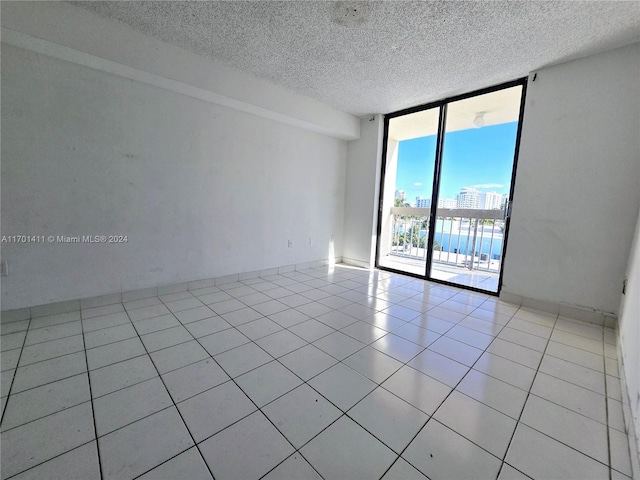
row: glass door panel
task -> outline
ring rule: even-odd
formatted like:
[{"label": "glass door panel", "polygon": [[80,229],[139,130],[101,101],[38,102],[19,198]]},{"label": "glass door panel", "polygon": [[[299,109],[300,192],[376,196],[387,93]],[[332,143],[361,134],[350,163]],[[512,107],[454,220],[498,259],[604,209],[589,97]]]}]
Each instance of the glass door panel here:
[{"label": "glass door panel", "polygon": [[523,85],[516,86],[452,102],[447,105],[437,202],[438,207],[434,229],[434,248],[429,276],[434,279],[494,292],[498,292],[503,256],[507,208],[510,198]]},{"label": "glass door panel", "polygon": [[440,109],[437,107],[388,119],[383,192],[381,197],[380,218],[380,232],[378,240],[378,266],[412,274],[426,276],[427,253],[435,161]]}]

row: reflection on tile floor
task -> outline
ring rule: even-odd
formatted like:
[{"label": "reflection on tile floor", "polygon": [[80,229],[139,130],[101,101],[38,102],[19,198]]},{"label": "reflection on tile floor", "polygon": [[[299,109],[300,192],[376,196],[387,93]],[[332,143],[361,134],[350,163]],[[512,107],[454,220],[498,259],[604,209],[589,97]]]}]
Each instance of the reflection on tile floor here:
[{"label": "reflection on tile floor", "polygon": [[63,313],[34,309],[41,317],[2,323],[2,478],[129,479],[254,479],[581,478],[626,478],[632,476],[624,426],[613,331],[500,302],[496,298],[384,272],[371,272],[339,266],[334,269],[317,268],[214,286],[200,288]]}]

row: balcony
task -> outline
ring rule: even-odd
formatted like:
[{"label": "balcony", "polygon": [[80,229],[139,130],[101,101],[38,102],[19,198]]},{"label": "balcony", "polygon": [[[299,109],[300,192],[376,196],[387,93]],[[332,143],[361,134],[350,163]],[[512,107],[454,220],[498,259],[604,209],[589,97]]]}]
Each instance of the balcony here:
[{"label": "balcony", "polygon": [[[496,292],[502,261],[505,210],[459,209],[438,209],[434,230],[434,245],[431,274],[432,278],[481,289]],[[427,259],[427,248],[430,208],[393,207],[381,233],[380,258],[379,262],[381,266],[411,273],[424,275]]]}]

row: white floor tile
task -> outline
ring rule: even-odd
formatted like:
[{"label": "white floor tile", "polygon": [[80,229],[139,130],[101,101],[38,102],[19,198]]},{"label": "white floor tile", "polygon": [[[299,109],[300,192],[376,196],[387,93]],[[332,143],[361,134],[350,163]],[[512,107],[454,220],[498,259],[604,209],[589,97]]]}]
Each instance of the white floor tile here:
[{"label": "white floor tile", "polygon": [[22,353],[18,366],[23,366],[42,361],[48,360],[57,357],[81,351],[84,349],[83,335],[72,336],[24,347]]},{"label": "white floor tile", "polygon": [[474,369],[482,372],[493,377],[527,391],[529,390],[535,376],[536,370],[524,366],[520,364],[504,358],[500,356],[485,352],[474,365]]},{"label": "white floor tile", "polygon": [[142,355],[146,355],[146,350],[140,339],[136,337],[90,349],[86,351],[87,362],[90,370],[92,370]]},{"label": "white floor tile", "polygon": [[183,343],[150,353],[150,356],[159,372],[163,374],[207,358],[209,357],[208,353],[204,349],[197,341],[193,340],[188,342]]},{"label": "white floor tile", "polygon": [[414,466],[429,478],[465,479],[496,478],[501,465],[500,460],[438,422],[431,419],[409,446],[402,456],[406,460]]},{"label": "white floor tile", "polygon": [[586,416],[603,424],[606,424],[606,412],[605,397],[594,392],[545,374],[539,371],[532,386],[531,393]]},{"label": "white floor tile", "polygon": [[183,324],[189,324],[196,321],[218,316],[213,310],[207,306],[202,305],[196,307],[185,310],[179,311],[174,312],[174,316]]},{"label": "white floor tile", "polygon": [[101,396],[157,376],[157,372],[148,356],[145,355],[94,370],[90,371],[92,394],[94,399]]},{"label": "white floor tile", "polygon": [[277,480],[288,479],[311,480],[321,480],[321,478],[318,474],[304,458],[298,453],[294,453],[279,465],[262,478],[265,480]]},{"label": "white floor tile", "polygon": [[85,348],[88,349],[116,342],[139,336],[136,330],[130,323],[86,333],[84,336]]},{"label": "white floor tile", "polygon": [[178,408],[196,442],[200,442],[257,410],[255,406],[235,383],[229,381],[214,388],[205,391],[178,404]]},{"label": "white floor tile", "polygon": [[3,477],[7,478],[93,440],[95,435],[90,401],[77,406],[64,410],[11,430],[3,432],[1,453],[2,473]]},{"label": "white floor tile", "polygon": [[258,407],[262,407],[303,383],[299,378],[281,364],[274,360],[234,379],[238,385]]},{"label": "white floor tile", "polygon": [[484,351],[453,339],[446,336],[442,336],[428,347],[428,350],[438,353],[451,359],[470,367],[475,363]]},{"label": "white floor tile", "polygon": [[100,478],[100,470],[98,458],[97,445],[95,441],[92,441],[45,462],[11,478],[14,480],[34,480],[47,479],[51,480],[78,479],[87,479]]},{"label": "white floor tile", "polygon": [[530,395],[522,415],[521,422],[605,464],[608,463],[607,429],[605,425],[534,395]]},{"label": "white floor tile", "polygon": [[281,432],[296,448],[300,448],[325,428],[341,416],[342,412],[334,406],[321,395],[309,386],[304,384],[284,395],[268,405],[263,410],[265,414],[277,427]]},{"label": "white floor tile", "polygon": [[121,312],[81,320],[82,322],[83,330],[85,334],[92,331],[115,326],[130,323],[132,323],[127,313]]},{"label": "white floor tile", "polygon": [[98,439],[103,476],[106,479],[133,478],[146,472],[192,446],[193,442],[182,420],[175,407],[170,407],[122,428]]},{"label": "white floor tile", "polygon": [[298,336],[309,342],[313,342],[335,331],[334,329],[314,319],[310,319],[310,320],[300,323],[288,329]]},{"label": "white floor tile", "polygon": [[532,478],[577,479],[599,479],[608,478],[609,474],[608,467],[585,455],[521,423],[517,428],[505,460],[519,470]]},{"label": "white floor tile", "polygon": [[497,338],[499,338],[540,352],[544,352],[547,345],[547,339],[506,326],[500,333]]},{"label": "white floor tile", "polygon": [[426,422],[429,416],[383,388],[378,387],[346,413],[350,417],[397,453],[401,453]]},{"label": "white floor tile", "polygon": [[395,454],[371,435],[347,417],[342,417],[301,449],[301,452],[316,469],[322,477],[328,480],[359,479],[366,479],[379,478],[389,467],[396,458]]},{"label": "white floor tile", "polygon": [[346,411],[363,398],[377,386],[375,383],[346,366],[342,364],[337,364],[312,379],[307,383],[343,411]]},{"label": "white floor tile", "polygon": [[443,334],[449,330],[457,324],[433,316],[426,313],[412,320],[410,323],[421,327],[436,333]]},{"label": "white floor tile", "polygon": [[292,453],[294,449],[261,412],[256,412],[200,444],[200,450],[215,478],[259,478],[271,470]]},{"label": "white floor tile", "polygon": [[451,391],[450,387],[408,366],[404,366],[381,385],[383,387],[429,415],[431,415],[440,405]]},{"label": "white floor tile", "polygon": [[277,332],[261,338],[255,341],[257,344],[268,353],[275,358],[278,358],[306,345],[307,345],[307,342],[294,334],[287,330],[281,330]]},{"label": "white floor tile", "polygon": [[303,380],[306,381],[317,375],[337,363],[337,360],[319,349],[312,345],[307,345],[279,358],[279,361]]},{"label": "white floor tile", "polygon": [[445,401],[434,415],[435,419],[499,458],[503,458],[516,425],[516,420],[505,415],[455,390]]},{"label": "white floor tile", "polygon": [[31,328],[26,336],[26,340],[24,339],[26,332],[19,332],[11,334],[4,334],[1,336],[2,350],[8,350],[14,348],[21,348],[24,340],[24,345],[32,345],[75,335],[82,334],[82,328],[80,320],[48,327],[40,328]]},{"label": "white floor tile", "polygon": [[220,364],[227,374],[234,378],[273,360],[271,356],[254,343],[248,343],[222,353],[215,356],[216,361]]},{"label": "white floor tile", "polygon": [[365,347],[367,345],[340,332],[336,331],[314,342],[313,345],[330,355],[338,360],[342,360]]},{"label": "white floor tile", "polygon": [[342,362],[366,377],[379,384],[383,382],[404,365],[402,363],[387,355],[377,350],[370,347],[365,347],[342,361]]},{"label": "white floor tile", "polygon": [[382,480],[427,480],[427,477],[426,477],[402,458],[398,458],[398,459],[387,472],[382,478]]},{"label": "white floor tile", "polygon": [[193,336],[189,332],[184,326],[179,326],[143,335],[140,337],[146,348],[149,352],[153,352],[165,348],[182,343],[193,340]]},{"label": "white floor tile", "polygon": [[486,351],[523,365],[533,369],[537,369],[542,357],[542,353],[498,338],[496,338],[487,349]]},{"label": "white floor tile", "polygon": [[393,330],[393,334],[401,337],[412,342],[424,347],[427,347],[440,338],[441,334],[432,331],[421,327],[412,323],[408,323],[398,328]]},{"label": "white floor tile", "polygon": [[214,356],[250,342],[248,338],[236,329],[232,328],[207,336],[198,338],[199,343],[205,348],[210,355]]},{"label": "white floor tile", "polygon": [[269,318],[277,323],[281,326],[285,328],[289,328],[310,319],[311,318],[297,310],[293,309],[289,309],[284,311],[273,314],[268,317]]},{"label": "white floor tile", "polygon": [[282,330],[282,327],[268,318],[261,318],[238,326],[237,329],[250,339],[254,341],[271,334]]},{"label": "white floor tile", "polygon": [[120,428],[173,405],[171,398],[161,380],[156,377],[132,386],[95,399],[93,404],[97,435],[101,436]]},{"label": "white floor tile", "polygon": [[173,479],[214,480],[197,448],[193,447],[188,450],[180,454],[157,467],[138,478],[140,480],[162,480]]},{"label": "white floor tile", "polygon": [[527,396],[527,392],[495,378],[476,370],[472,369],[463,379],[456,389],[464,394],[477,400],[488,406],[493,408],[517,420],[524,406]]},{"label": "white floor tile", "polygon": [[177,403],[227,381],[229,377],[216,363],[213,359],[208,358],[162,375],[162,378],[173,400]]},{"label": "white floor tile", "polygon": [[5,413],[2,423],[2,432],[10,429],[91,400],[87,374],[81,374],[11,395],[5,408]]},{"label": "white floor tile", "polygon": [[66,355],[49,360],[17,368],[12,388],[12,393],[16,393],[48,383],[53,382],[88,371],[84,352],[78,352],[72,354]]},{"label": "white floor tile", "polygon": [[393,334],[389,334],[370,344],[372,347],[396,359],[401,362],[405,363],[409,361],[425,349],[425,347],[409,341]]},{"label": "white floor tile", "polygon": [[174,313],[185,310],[202,306],[203,304],[200,300],[192,296],[188,298],[166,302],[164,303],[170,311]]},{"label": "white floor tile", "polygon": [[425,350],[408,363],[408,365],[437,380],[451,387],[455,387],[469,370],[469,367],[429,350]]},{"label": "white floor tile", "polygon": [[604,373],[604,362],[603,355],[594,354],[581,349],[556,342],[552,340],[547,347],[546,354]]},{"label": "white floor tile", "polygon": [[509,465],[504,463],[497,480],[528,480],[531,478]]},{"label": "white floor tile", "polygon": [[611,456],[611,467],[621,473],[628,476],[632,476],[632,472],[629,447],[628,438],[626,434],[613,429],[609,429],[609,433]]}]

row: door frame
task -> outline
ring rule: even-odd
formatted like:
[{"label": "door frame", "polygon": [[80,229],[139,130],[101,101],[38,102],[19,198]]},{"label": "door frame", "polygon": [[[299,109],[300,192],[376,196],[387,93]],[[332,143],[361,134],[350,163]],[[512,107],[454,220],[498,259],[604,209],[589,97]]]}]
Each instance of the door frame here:
[{"label": "door frame", "polygon": [[[495,296],[499,296],[502,286],[504,267],[506,258],[511,216],[511,206],[513,202],[515,190],[515,183],[524,115],[528,77],[523,77],[518,79],[429,103],[400,110],[383,115],[384,122],[380,184],[379,189],[376,237],[375,268],[383,271],[387,271],[446,285]],[[431,278],[432,248],[435,235],[435,231],[432,227],[435,223],[437,215],[437,201],[439,192],[446,121],[447,105],[453,102],[509,88],[516,86],[522,87],[514,151],[514,155],[509,194],[509,204],[505,206],[506,213],[502,252],[502,261],[499,275],[497,292],[492,292],[478,288],[437,279]],[[386,172],[389,124],[390,119],[434,108],[439,108],[439,117],[433,179],[431,208],[430,215],[425,271],[424,275],[407,272],[388,267],[380,266],[379,262],[380,246],[383,212],[382,213]]]}]

